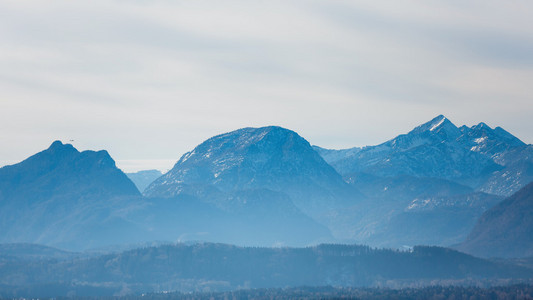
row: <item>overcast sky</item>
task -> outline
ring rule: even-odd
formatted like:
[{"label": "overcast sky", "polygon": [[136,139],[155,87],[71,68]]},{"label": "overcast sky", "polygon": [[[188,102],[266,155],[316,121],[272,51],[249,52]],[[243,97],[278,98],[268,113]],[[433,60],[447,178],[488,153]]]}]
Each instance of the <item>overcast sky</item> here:
[{"label": "overcast sky", "polygon": [[473,125],[483,121],[492,127],[501,126],[527,143],[533,142],[533,1],[339,1],[329,0],[235,1],[231,0],[145,1],[0,1],[0,165],[14,163],[48,147],[55,140],[69,141],[80,150],[107,150],[125,172],[149,168],[168,169],[184,153],[211,136],[249,126],[279,125],[294,130],[314,144],[329,148],[342,148],[379,144],[443,113],[457,125]]}]

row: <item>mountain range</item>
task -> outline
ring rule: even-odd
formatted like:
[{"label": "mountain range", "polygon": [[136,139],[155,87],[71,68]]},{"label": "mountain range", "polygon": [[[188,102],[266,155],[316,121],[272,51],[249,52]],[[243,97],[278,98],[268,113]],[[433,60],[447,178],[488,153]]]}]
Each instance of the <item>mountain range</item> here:
[{"label": "mountain range", "polygon": [[151,241],[203,240],[262,246],[285,245],[304,245],[333,240],[330,231],[300,211],[285,194],[271,190],[253,189],[233,192],[225,201],[229,201],[226,208],[193,195],[174,195],[170,197],[142,197],[133,182],[119,169],[106,151],[88,151],[80,152],[71,145],[56,141],[47,149],[17,164],[0,168],[0,243],[22,242],[42,244],[72,250],[84,250],[124,244],[134,244]]},{"label": "mountain range", "polygon": [[444,116],[440,115],[408,132],[379,145],[339,150],[330,150],[314,146],[315,150],[342,175],[344,179],[368,197],[357,209],[365,211],[352,237],[359,242],[382,246],[394,246],[420,244],[449,245],[462,242],[483,212],[533,180],[533,147],[524,143],[500,127],[494,129],[483,123],[470,127],[465,126],[457,127]]},{"label": "mountain range", "polygon": [[430,121],[415,128],[407,134],[403,134],[379,145],[341,150],[329,150],[314,146],[315,150],[344,177],[348,179],[366,174],[380,177],[411,176],[422,178],[439,178],[453,181],[468,186],[478,191],[504,196],[509,196],[526,184],[533,181],[533,171],[529,169],[533,161],[533,146],[524,143],[500,127],[493,129],[484,123],[469,127],[465,126],[457,127],[442,114]]},{"label": "mountain range", "polygon": [[[198,240],[256,246],[303,246],[326,242],[354,242],[383,247],[408,247],[421,244],[448,246],[463,242],[482,214],[533,180],[533,146],[524,143],[500,127],[494,129],[483,123],[470,127],[458,127],[442,115],[380,145],[340,150],[330,150],[313,146],[296,132],[276,126],[241,129],[210,138],[182,156],[171,170],[162,175],[153,171],[126,175],[119,169],[106,151],[77,151],[73,146],[56,141],[47,149],[17,164],[0,168],[0,231],[0,242],[30,242],[76,250],[153,241],[177,241]],[[154,178],[153,182],[143,189],[147,181]]]}]

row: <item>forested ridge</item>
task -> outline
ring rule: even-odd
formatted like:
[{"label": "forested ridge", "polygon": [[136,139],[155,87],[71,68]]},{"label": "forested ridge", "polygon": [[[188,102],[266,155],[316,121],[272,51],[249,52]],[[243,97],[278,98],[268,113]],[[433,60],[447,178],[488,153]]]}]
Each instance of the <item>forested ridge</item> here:
[{"label": "forested ridge", "polygon": [[195,292],[266,288],[282,288],[302,286],[371,287],[414,287],[438,284],[451,285],[491,285],[525,282],[533,275],[532,269],[501,262],[494,262],[474,257],[451,249],[429,246],[418,246],[409,251],[375,249],[367,246],[326,244],[303,248],[277,248],[243,247],[224,244],[200,243],[191,245],[179,244],[140,248],[118,253],[89,257],[60,260],[56,258],[44,259],[3,258],[0,262],[0,297],[28,297],[36,295],[50,297],[66,295],[105,296],[118,295],[133,295],[141,293],[172,291]]}]

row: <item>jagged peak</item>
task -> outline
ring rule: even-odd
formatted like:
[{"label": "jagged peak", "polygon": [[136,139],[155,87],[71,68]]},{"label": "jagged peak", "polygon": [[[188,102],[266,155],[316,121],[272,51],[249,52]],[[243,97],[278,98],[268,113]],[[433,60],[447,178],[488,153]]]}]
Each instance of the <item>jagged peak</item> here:
[{"label": "jagged peak", "polygon": [[516,146],[525,145],[521,140],[516,137],[499,126],[493,129],[485,123],[482,122],[476,125],[475,125],[470,128],[470,135],[475,137],[479,137],[486,136],[490,138],[506,142],[512,146]]},{"label": "jagged peak", "polygon": [[484,122],[480,122],[480,123],[471,127],[471,129],[476,130],[490,130],[491,132],[492,128],[485,123]]},{"label": "jagged peak", "polygon": [[55,155],[59,155],[78,154],[79,152],[75,147],[70,144],[64,144],[59,140],[55,140],[47,149],[42,152],[46,153],[50,153]]},{"label": "jagged peak", "polygon": [[71,144],[63,144],[60,140],[56,140],[51,144],[49,148],[29,158],[29,159],[41,157],[42,154],[49,156],[55,157],[55,159],[71,159],[75,158],[88,159],[98,164],[112,167],[116,167],[116,163],[109,153],[105,150],[101,150],[95,151],[91,150],[79,151]]},{"label": "jagged peak", "polygon": [[428,130],[433,131],[443,124],[447,119],[443,116],[441,116],[439,117],[437,122],[432,122],[432,125],[430,129]]},{"label": "jagged peak", "polygon": [[49,147],[48,149],[76,149],[70,144],[64,144],[59,140],[55,140]]},{"label": "jagged peak", "polygon": [[412,133],[431,132],[437,132],[444,128],[447,131],[455,131],[459,132],[459,129],[447,118],[443,115],[441,114],[431,120],[430,121],[418,126],[410,132]]}]

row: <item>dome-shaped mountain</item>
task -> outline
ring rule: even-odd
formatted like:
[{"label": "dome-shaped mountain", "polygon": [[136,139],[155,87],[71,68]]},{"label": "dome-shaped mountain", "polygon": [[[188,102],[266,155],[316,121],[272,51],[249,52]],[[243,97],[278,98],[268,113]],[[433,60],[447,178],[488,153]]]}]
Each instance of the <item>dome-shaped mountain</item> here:
[{"label": "dome-shaped mountain", "polygon": [[315,152],[307,141],[294,132],[280,127],[271,126],[259,128],[245,128],[211,138],[199,145],[192,151],[185,154],[168,173],[159,178],[146,189],[144,195],[152,197],[172,197],[183,193],[197,195],[215,191],[224,193],[254,189],[267,189],[288,194],[299,208],[308,212],[314,208],[343,205],[360,196],[358,192],[343,181],[341,176]]}]

